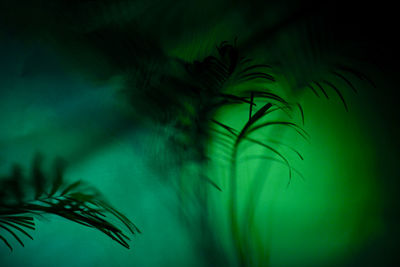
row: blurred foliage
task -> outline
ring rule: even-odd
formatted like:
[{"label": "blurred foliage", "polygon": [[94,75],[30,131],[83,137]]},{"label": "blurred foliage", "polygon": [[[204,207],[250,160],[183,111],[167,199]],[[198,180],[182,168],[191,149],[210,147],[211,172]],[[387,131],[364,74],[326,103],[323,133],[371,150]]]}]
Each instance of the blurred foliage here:
[{"label": "blurred foliage", "polygon": [[[57,51],[73,70],[96,82],[120,77],[123,100],[131,105],[132,121],[142,123],[163,137],[166,155],[161,156],[158,150],[150,160],[151,167],[164,174],[167,170],[176,168],[178,174],[167,180],[177,184],[177,193],[182,196],[182,208],[187,214],[186,219],[199,222],[207,234],[200,238],[215,240],[213,227],[205,215],[209,206],[207,194],[210,186],[229,195],[229,223],[236,259],[242,266],[251,265],[250,256],[246,254],[251,248],[244,240],[245,226],[239,222],[240,209],[237,196],[239,176],[236,169],[242,147],[246,144],[264,148],[263,158],[280,162],[287,166],[290,184],[293,168],[286,156],[275,146],[287,146],[302,160],[302,154],[281,140],[266,139],[265,130],[277,127],[292,129],[307,140],[309,136],[297,122],[293,115],[300,114],[303,125],[306,115],[296,96],[308,89],[318,97],[332,98],[332,91],[343,104],[345,111],[349,110],[344,91],[350,89],[357,92],[354,80],[367,82],[375,88],[375,83],[360,69],[360,65],[346,41],[333,39],[329,34],[329,28],[322,21],[326,11],[317,3],[294,1],[270,1],[263,3],[252,1],[195,1],[190,4],[185,1],[22,1],[0,5],[3,11],[1,19],[7,29],[6,34],[29,41],[37,40]],[[5,215],[7,223],[0,226],[21,241],[9,228],[15,226],[17,221],[20,226],[31,225],[31,215],[38,213],[50,213],[98,229],[126,247],[127,236],[102,216],[102,212],[107,211],[122,222],[132,233],[139,231],[133,224],[119,213],[98,199],[99,195],[80,192],[80,183],[64,185],[60,174],[56,176],[51,188],[46,188],[46,179],[39,167],[41,159],[36,157],[32,171],[33,198],[27,202],[24,198],[24,183],[21,169],[16,165],[11,179],[6,180],[2,196],[5,212],[17,211],[15,216]],[[225,187],[219,184],[216,177],[210,177],[206,170],[212,154],[208,150],[211,139],[219,144],[223,155],[229,162],[229,185]],[[232,106],[247,109],[248,119],[237,118],[234,125],[216,118],[219,111]],[[249,188],[251,196],[245,201],[247,220],[252,221],[262,182],[257,179]],[[191,219],[193,209],[192,200],[201,211]],[[212,241],[202,243],[204,251],[211,251]],[[276,119],[275,113],[287,114],[287,119]],[[260,254],[269,254],[260,247]],[[265,10],[270,10],[269,16],[264,16]],[[2,241],[10,245],[3,236]],[[124,132],[128,127],[121,127]]]}]

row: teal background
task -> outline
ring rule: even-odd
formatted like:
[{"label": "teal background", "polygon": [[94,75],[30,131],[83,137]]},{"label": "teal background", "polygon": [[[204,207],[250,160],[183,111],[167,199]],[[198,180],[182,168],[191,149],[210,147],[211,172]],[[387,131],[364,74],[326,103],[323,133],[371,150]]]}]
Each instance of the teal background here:
[{"label": "teal background", "polygon": [[[35,241],[25,240],[25,249],[16,244],[12,253],[4,246],[0,245],[0,266],[61,266],[203,266],[208,263],[196,243],[192,228],[187,228],[179,216],[181,205],[173,185],[164,181],[161,173],[156,171],[152,162],[154,154],[168,153],[164,137],[136,121],[123,101],[121,77],[95,79],[86,73],[87,59],[82,62],[69,61],[53,46],[44,42],[25,42],[18,38],[3,36],[0,48],[0,176],[8,174],[13,163],[20,163],[28,173],[30,161],[38,150],[46,156],[47,169],[56,156],[62,156],[70,163],[66,176],[68,180],[82,179],[99,188],[111,203],[134,221],[143,233],[132,238],[130,251],[125,249],[95,230],[82,227],[56,217],[36,220],[38,229],[33,233]],[[295,174],[289,187],[286,166],[263,160],[246,161],[240,164],[239,173],[243,190],[239,196],[239,203],[247,199],[252,181],[264,175],[267,179],[260,187],[261,196],[255,210],[254,225],[247,241],[253,249],[249,252],[256,266],[268,262],[273,266],[358,266],[387,264],[396,258],[396,241],[399,236],[398,223],[398,115],[396,98],[392,96],[397,89],[396,81],[390,68],[381,70],[368,65],[366,69],[377,85],[377,90],[364,81],[354,81],[359,92],[356,96],[349,89],[341,86],[351,111],[345,112],[342,104],[332,92],[331,100],[319,99],[309,91],[290,92],[287,84],[279,84],[277,90],[303,104],[305,116],[305,130],[312,136],[309,144],[289,130],[272,130],[280,138],[303,154],[304,162],[285,150],[293,165],[305,178]],[[239,11],[234,11],[219,21],[217,12],[194,36],[177,34],[173,38],[166,34],[161,36],[168,55],[189,60],[204,56],[215,44],[236,34],[235,28],[245,36],[249,18],[241,16]],[[226,196],[224,192],[212,191],[209,197],[211,204],[212,228],[223,247],[230,251],[224,214]],[[291,62],[303,62],[286,38],[291,39],[293,35],[279,37],[283,45],[260,59],[274,58],[281,51],[290,51],[277,56],[288,57],[286,70],[301,75],[303,66],[291,68]],[[238,126],[247,115],[247,108],[222,112],[218,116]],[[227,174],[216,165],[209,171],[223,189],[227,186]],[[255,148],[247,148],[245,156],[263,152]],[[269,17],[262,22],[272,24],[277,18]],[[95,70],[94,78],[102,74],[101,67],[99,73]],[[286,13],[276,5],[282,16]],[[159,161],[168,160],[160,156]],[[147,29],[152,29],[150,21]],[[215,26],[210,30],[207,25]]]},{"label": "teal background", "polygon": [[[111,80],[99,85],[69,73],[50,52],[11,41],[2,47],[2,58],[9,58],[2,62],[1,133],[1,172],[6,174],[12,163],[17,162],[27,167],[36,150],[43,152],[50,163],[52,158],[58,155],[64,156],[71,164],[66,176],[70,179],[84,179],[99,188],[115,206],[125,213],[139,226],[144,233],[133,238],[131,250],[126,250],[94,230],[84,228],[56,217],[37,220],[37,229],[34,233],[34,241],[27,240],[25,249],[16,245],[12,253],[5,246],[1,247],[2,266],[194,266],[202,261],[200,254],[177,215],[179,206],[173,188],[159,180],[146,159],[147,148],[157,145],[153,140],[160,138],[142,128],[136,127],[118,103],[118,80]],[[261,240],[269,246],[271,266],[322,265],[340,263],[363,249],[366,243],[382,235],[386,230],[382,207],[385,201],[379,167],[379,140],[388,134],[376,129],[380,118],[378,114],[371,114],[370,120],[365,120],[370,94],[365,84],[359,83],[360,95],[346,94],[351,111],[347,114],[338,100],[319,99],[307,91],[301,98],[306,117],[305,128],[311,136],[311,144],[288,132],[284,132],[284,140],[301,151],[305,158],[303,162],[292,157],[293,165],[304,177],[304,181],[295,173],[291,185],[287,187],[287,172],[284,166],[260,160],[256,163],[243,163],[245,170],[240,175],[249,177],[242,180],[249,182],[255,175],[268,175],[260,200],[256,221]],[[215,192],[215,200],[218,207],[225,192]],[[224,228],[224,223],[215,220],[215,229]],[[20,76],[21,68],[28,68],[25,75]],[[30,67],[40,60],[40,68]],[[117,131],[122,127],[128,127],[123,131]]]}]

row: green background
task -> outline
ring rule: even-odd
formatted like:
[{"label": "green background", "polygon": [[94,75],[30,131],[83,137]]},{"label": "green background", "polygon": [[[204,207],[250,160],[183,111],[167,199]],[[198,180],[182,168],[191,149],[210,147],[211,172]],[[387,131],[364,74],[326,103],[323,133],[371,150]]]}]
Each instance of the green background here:
[{"label": "green background", "polygon": [[[132,238],[130,251],[125,249],[93,229],[88,229],[56,217],[37,219],[37,229],[33,234],[35,241],[25,240],[25,249],[14,243],[14,251],[10,252],[6,246],[0,246],[0,266],[11,266],[202,266],[207,263],[193,236],[193,228],[187,228],[179,218],[180,204],[174,186],[160,179],[162,175],[153,168],[153,154],[165,149],[163,137],[136,122],[121,100],[121,81],[118,75],[98,81],[99,74],[108,72],[100,67],[88,75],[86,67],[94,64],[83,48],[78,47],[76,51],[82,51],[82,62],[64,60],[63,53],[44,42],[27,42],[5,35],[0,46],[0,175],[7,175],[13,163],[21,164],[28,174],[30,161],[38,150],[46,156],[47,169],[51,167],[51,160],[58,156],[64,157],[70,163],[66,175],[69,180],[83,179],[101,190],[111,203],[130,218],[144,232]],[[298,100],[303,106],[305,117],[304,129],[310,134],[310,144],[288,130],[274,130],[270,133],[300,151],[304,157],[303,162],[285,150],[293,165],[302,175],[295,174],[288,187],[287,168],[280,164],[262,160],[241,161],[238,171],[241,178],[239,202],[243,202],[251,194],[247,190],[258,177],[265,177],[265,183],[259,185],[260,195],[254,218],[253,235],[249,234],[248,242],[255,248],[250,251],[256,265],[263,266],[263,260],[274,266],[362,266],[368,263],[377,266],[395,259],[396,250],[394,244],[400,233],[397,229],[398,147],[397,111],[395,99],[391,95],[396,89],[391,71],[385,71],[367,67],[377,86],[376,90],[364,81],[354,81],[359,93],[354,95],[345,85],[340,87],[350,108],[348,113],[333,92],[330,100],[318,98],[309,91],[290,92],[286,83],[278,83],[277,90]],[[194,5],[181,20],[194,23],[177,28],[175,35],[159,34],[167,54],[181,59],[190,60],[203,57],[218,43],[240,33],[245,40],[249,25],[256,30],[260,24],[273,24],[276,19],[272,15],[253,25],[235,7],[222,18],[217,13],[199,27],[189,14],[199,12]],[[224,191],[212,191],[210,198],[213,217],[211,226],[221,244],[229,244],[226,234],[227,225],[223,218],[226,196],[224,189],[227,185],[226,173],[217,166],[209,171]],[[282,67],[286,72],[301,75],[302,65],[290,65],[294,62],[303,62],[301,52],[293,49],[290,34],[279,36],[277,43],[279,47],[264,55],[256,50],[251,53],[261,59],[288,58],[287,65]],[[221,111],[218,116],[238,126],[247,113],[245,108],[232,111]],[[269,12],[284,16],[285,12],[277,3]],[[179,35],[179,31],[193,26],[197,34]],[[247,148],[244,156],[263,152],[256,148]],[[145,30],[151,31],[154,26],[150,21],[143,21]],[[225,8],[222,3],[216,10]],[[168,160],[160,156],[158,160]]]}]

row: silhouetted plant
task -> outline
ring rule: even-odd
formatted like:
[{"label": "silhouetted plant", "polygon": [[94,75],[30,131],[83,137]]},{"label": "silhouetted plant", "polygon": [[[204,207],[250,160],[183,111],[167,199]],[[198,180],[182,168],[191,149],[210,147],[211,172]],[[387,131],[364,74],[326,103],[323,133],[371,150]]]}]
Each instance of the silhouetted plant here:
[{"label": "silhouetted plant", "polygon": [[[157,38],[160,33],[158,29],[135,24],[141,19],[153,20],[152,16],[131,16],[122,23],[118,16],[124,13],[125,9],[137,9],[130,1],[111,5],[108,1],[84,1],[83,5],[60,1],[55,13],[50,6],[45,6],[41,13],[46,14],[39,25],[52,25],[53,14],[65,9],[69,12],[62,12],[68,23],[62,24],[62,30],[51,28],[47,29],[61,44],[62,49],[67,50],[75,46],[63,40],[72,40],[72,44],[81,43],[85,49],[91,48],[104,58],[107,63],[103,65],[86,58],[86,69],[101,69],[110,76],[123,74],[126,81],[125,88],[134,107],[135,115],[145,121],[174,129],[168,135],[169,155],[161,164],[177,166],[182,169],[194,162],[200,166],[200,173],[194,176],[177,178],[181,184],[183,179],[199,182],[201,194],[195,194],[203,212],[207,209],[206,194],[209,185],[229,195],[229,216],[231,232],[239,263],[243,266],[249,264],[238,217],[237,196],[237,167],[240,149],[244,142],[259,146],[272,153],[271,157],[263,155],[264,159],[279,161],[288,167],[290,184],[293,169],[287,157],[274,146],[283,143],[275,140],[266,140],[254,137],[254,133],[275,126],[289,127],[307,139],[307,134],[292,120],[272,120],[270,115],[282,111],[290,114],[298,110],[304,123],[304,111],[299,103],[291,103],[276,92],[266,89],[264,85],[278,81],[272,73],[276,64],[257,63],[241,54],[242,50],[235,43],[221,42],[214,54],[193,62],[168,58]],[[20,227],[33,228],[33,216],[42,213],[56,214],[72,221],[98,229],[126,247],[128,237],[102,216],[104,211],[122,221],[132,233],[139,231],[129,220],[100,200],[98,194],[82,193],[80,182],[64,185],[61,178],[56,178],[51,189],[45,190],[44,177],[39,168],[33,168],[33,178],[34,197],[28,201],[24,199],[22,173],[19,167],[15,167],[11,179],[7,180],[1,204],[2,213],[0,226],[20,241],[10,226],[28,236],[30,235]],[[334,63],[321,75],[299,76],[292,91],[308,88],[318,97],[322,95],[329,99],[331,89],[338,95],[347,111],[348,105],[336,82],[343,83],[356,92],[351,78],[355,77],[373,83],[367,76],[350,66]],[[210,159],[206,148],[210,139],[215,137],[220,138],[224,152],[230,162],[230,173],[228,190],[206,175],[202,168]],[[242,45],[243,49],[262,46],[289,25],[297,23],[300,17],[308,17],[312,10],[305,6],[271,27],[257,29]],[[249,116],[239,130],[224,122],[215,119],[216,112],[227,105],[249,105]],[[162,29],[176,28],[176,20],[168,21],[169,14],[163,12],[158,3],[150,6],[159,12]],[[249,198],[245,204],[247,211],[245,220],[251,221],[254,213],[254,201]],[[255,181],[250,188],[252,199],[256,200],[258,196],[255,189],[259,184]],[[212,24],[213,20],[199,18],[200,26]],[[178,190],[194,190],[192,186],[181,186]],[[296,149],[292,150],[302,159],[302,155]],[[156,163],[152,163],[153,168],[160,160],[157,154]],[[15,17],[9,15],[8,19],[13,22]],[[212,232],[212,226],[203,224]],[[10,246],[4,237],[0,236],[4,242]],[[104,19],[98,19],[99,12]],[[14,203],[7,203],[12,198]]]},{"label": "silhouetted plant", "polygon": [[[196,61],[186,67],[196,86],[190,88],[198,88],[193,92],[202,101],[198,104],[203,109],[198,109],[196,121],[199,127],[204,130],[204,125],[210,125],[205,132],[207,138],[217,135],[223,136],[227,141],[220,142],[230,159],[229,196],[228,210],[232,239],[240,265],[245,267],[249,264],[247,244],[241,239],[249,237],[244,234],[246,229],[240,226],[238,215],[237,179],[237,168],[240,145],[245,141],[250,144],[257,145],[272,153],[273,157],[264,157],[269,160],[278,160],[288,167],[289,184],[292,177],[292,168],[288,160],[274,145],[288,145],[274,140],[253,137],[254,133],[270,127],[281,126],[294,129],[299,135],[308,141],[309,137],[302,127],[291,121],[294,119],[284,120],[270,120],[272,114],[281,111],[291,114],[297,109],[300,114],[302,123],[304,124],[304,111],[299,103],[289,103],[274,92],[265,88],[265,83],[272,83],[276,81],[273,76],[266,71],[274,68],[270,65],[253,63],[251,59],[247,59],[240,54],[236,44],[232,45],[224,41],[217,49],[217,56],[208,56],[202,61]],[[365,75],[351,67],[341,65],[332,67],[330,79],[316,76],[313,81],[307,82],[306,86],[318,97],[321,92],[329,100],[328,86],[338,95],[347,111],[348,107],[342,94],[335,83],[339,80],[343,82],[355,92],[358,92],[350,79],[346,75],[350,74],[361,80],[365,80],[374,86],[373,82]],[[243,122],[243,127],[239,130],[213,118],[215,112],[227,105],[242,104],[249,105],[249,119]],[[245,204],[246,214],[245,220],[251,225],[254,214],[254,204],[258,199],[257,188],[261,183],[256,179],[249,190],[250,194]],[[301,153],[295,149],[289,147],[299,158],[303,160]],[[200,140],[192,136],[193,144]],[[212,182],[212,185],[221,190],[219,186]],[[262,103],[258,109],[256,103]],[[207,181],[213,181],[212,176]],[[205,112],[209,116],[202,116]],[[210,128],[211,124],[217,126]]]}]

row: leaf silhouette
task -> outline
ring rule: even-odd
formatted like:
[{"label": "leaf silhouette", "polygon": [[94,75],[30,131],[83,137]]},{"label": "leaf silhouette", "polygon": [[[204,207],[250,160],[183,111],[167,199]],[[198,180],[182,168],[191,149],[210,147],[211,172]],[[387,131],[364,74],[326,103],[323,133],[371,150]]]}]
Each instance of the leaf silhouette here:
[{"label": "leaf silhouette", "polygon": [[[83,188],[84,182],[78,181],[71,183],[66,183],[63,179],[64,163],[60,160],[55,161],[55,174],[52,179],[46,176],[41,168],[41,164],[43,159],[41,155],[37,154],[33,161],[31,180],[30,184],[22,176],[21,168],[15,165],[11,176],[4,181],[0,193],[2,197],[0,203],[0,228],[9,234],[23,246],[24,244],[18,233],[26,236],[31,239],[34,238],[26,231],[35,229],[34,217],[50,214],[56,215],[79,224],[96,229],[110,237],[110,238],[126,248],[130,247],[128,243],[130,239],[116,223],[122,223],[130,234],[140,233],[139,229],[124,215],[107,203],[99,192],[93,188]],[[5,235],[1,234],[0,238],[12,251],[12,246]],[[27,192],[33,189],[33,197],[27,193],[23,196],[22,192]],[[51,183],[51,185],[47,185],[46,182]]]}]

